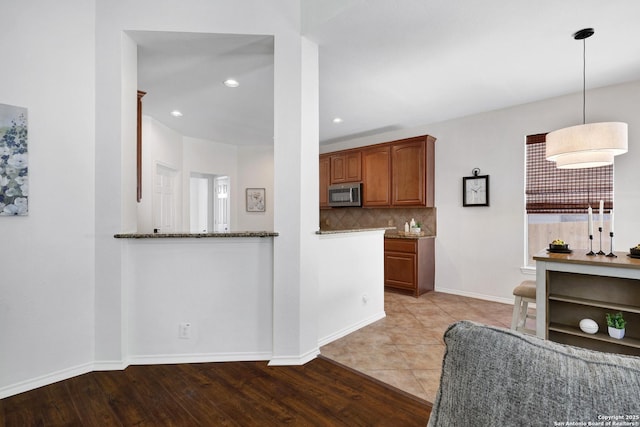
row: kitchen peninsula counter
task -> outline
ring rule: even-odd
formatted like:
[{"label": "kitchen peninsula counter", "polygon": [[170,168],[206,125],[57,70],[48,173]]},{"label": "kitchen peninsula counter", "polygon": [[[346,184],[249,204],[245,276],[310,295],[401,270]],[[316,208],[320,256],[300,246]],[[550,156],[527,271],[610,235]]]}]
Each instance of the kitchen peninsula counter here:
[{"label": "kitchen peninsula counter", "polygon": [[343,229],[336,229],[324,230],[322,229],[315,232],[319,235],[340,234],[346,233],[365,232],[373,231],[388,230],[395,230],[395,227],[374,227],[370,228],[365,228]]},{"label": "kitchen peninsula counter", "polygon": [[225,232],[203,233],[123,233],[114,235],[115,238],[126,239],[146,239],[169,238],[242,238],[265,237],[275,237],[280,234],[276,232],[260,231],[239,231],[237,232]]},{"label": "kitchen peninsula counter", "polygon": [[371,228],[338,229],[322,229],[317,231],[316,234],[323,235],[334,234],[363,232],[383,230],[385,231],[384,238],[399,239],[411,239],[415,240],[420,239],[431,239],[437,237],[434,235],[421,234],[413,233],[406,233],[397,231],[395,227],[373,227]]},{"label": "kitchen peninsula counter", "polygon": [[399,232],[395,231],[388,232],[384,235],[386,239],[410,239],[414,240],[427,239],[433,239],[437,236],[433,235],[429,235],[414,233],[409,233]]}]

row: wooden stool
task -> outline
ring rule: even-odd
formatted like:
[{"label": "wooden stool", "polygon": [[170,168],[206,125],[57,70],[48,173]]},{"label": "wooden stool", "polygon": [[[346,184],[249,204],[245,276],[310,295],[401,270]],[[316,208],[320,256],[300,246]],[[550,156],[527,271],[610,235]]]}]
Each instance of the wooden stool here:
[{"label": "wooden stool", "polygon": [[528,303],[536,303],[536,282],[531,280],[525,280],[512,291],[515,298],[512,321],[511,329],[517,331],[533,335],[536,335],[536,331],[532,329],[527,329],[526,326],[527,319],[536,319],[535,314],[528,314]]}]

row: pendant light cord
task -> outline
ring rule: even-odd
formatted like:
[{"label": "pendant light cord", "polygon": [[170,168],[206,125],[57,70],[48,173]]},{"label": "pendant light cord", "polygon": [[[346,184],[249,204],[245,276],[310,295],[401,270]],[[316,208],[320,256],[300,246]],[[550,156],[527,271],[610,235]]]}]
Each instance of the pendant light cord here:
[{"label": "pendant light cord", "polygon": [[586,39],[587,38],[583,39],[583,125],[586,124]]}]

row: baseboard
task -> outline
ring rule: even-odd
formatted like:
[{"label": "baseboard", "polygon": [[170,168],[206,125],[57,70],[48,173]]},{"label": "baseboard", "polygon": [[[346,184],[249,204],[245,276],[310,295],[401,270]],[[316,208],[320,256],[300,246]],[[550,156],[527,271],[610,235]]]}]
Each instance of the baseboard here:
[{"label": "baseboard", "polygon": [[120,360],[116,360],[114,361],[97,361],[93,363],[94,371],[105,371],[124,370],[130,364]]},{"label": "baseboard", "polygon": [[64,369],[14,384],[0,388],[0,399],[1,399],[15,395],[41,387],[45,386],[91,372],[94,370],[94,363],[87,363],[80,365]]},{"label": "baseboard", "polygon": [[272,352],[252,353],[209,353],[187,354],[144,355],[130,356],[128,359],[130,365],[160,364],[204,363],[221,362],[256,361],[261,361],[270,360],[272,356]]},{"label": "baseboard", "polygon": [[504,298],[488,295],[471,292],[456,290],[458,289],[443,288],[436,286],[436,291],[439,292],[469,297],[489,301],[503,303],[513,305],[515,300],[512,298]]},{"label": "baseboard", "polygon": [[360,329],[368,325],[386,317],[384,310],[381,312],[373,315],[355,324],[345,328],[330,335],[322,338],[318,342],[318,346],[321,347]]},{"label": "baseboard", "polygon": [[271,358],[268,364],[270,366],[292,366],[303,365],[316,358],[320,353],[319,348],[316,348],[302,355],[298,356],[275,356]]}]

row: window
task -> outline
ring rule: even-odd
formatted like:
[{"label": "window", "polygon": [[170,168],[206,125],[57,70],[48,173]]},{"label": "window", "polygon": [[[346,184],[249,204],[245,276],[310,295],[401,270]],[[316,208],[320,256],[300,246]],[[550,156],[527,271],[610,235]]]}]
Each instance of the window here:
[{"label": "window", "polygon": [[[589,244],[588,239],[587,210],[590,205],[594,211],[594,238],[593,245],[595,253],[599,250],[600,238],[598,231],[601,221],[603,225],[603,236],[608,237],[609,227],[609,214],[613,208],[613,166],[582,169],[557,169],[555,163],[545,160],[545,142],[546,134],[528,135],[526,141],[526,189],[527,243],[526,266],[534,266],[533,255],[545,249],[552,240],[561,239],[570,244],[571,249],[588,248]],[[602,220],[598,215],[600,199],[604,202],[604,214]],[[608,239],[603,237],[603,246],[607,247]]]}]

